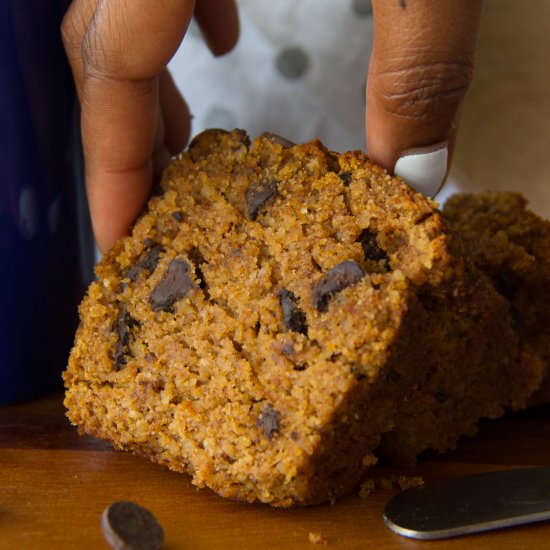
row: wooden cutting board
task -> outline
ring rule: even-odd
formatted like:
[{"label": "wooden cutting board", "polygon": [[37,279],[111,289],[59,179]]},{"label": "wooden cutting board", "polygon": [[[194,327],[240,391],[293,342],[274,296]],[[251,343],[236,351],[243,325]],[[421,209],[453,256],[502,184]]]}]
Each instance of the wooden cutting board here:
[{"label": "wooden cutting board", "polygon": [[[171,472],[129,453],[113,451],[109,445],[89,437],[80,437],[64,416],[61,395],[22,405],[0,408],[0,550],[59,550],[108,548],[101,534],[100,519],[103,509],[116,500],[131,500],[151,509],[165,530],[166,550],[187,549],[312,549],[322,546],[309,541],[309,533],[319,534],[327,541],[327,548],[388,550],[393,549],[541,550],[550,548],[550,522],[445,541],[423,542],[402,538],[385,527],[382,517],[383,506],[398,490],[378,488],[366,499],[354,494],[330,504],[303,509],[273,509],[263,505],[251,505],[224,500],[207,489],[195,489],[188,476]],[[414,469],[408,470],[380,467],[372,474],[386,479],[393,475],[421,476],[426,480],[521,466],[550,465],[550,405],[519,413],[504,419],[484,423],[476,437],[462,442],[457,450],[441,456],[425,456]]]}]

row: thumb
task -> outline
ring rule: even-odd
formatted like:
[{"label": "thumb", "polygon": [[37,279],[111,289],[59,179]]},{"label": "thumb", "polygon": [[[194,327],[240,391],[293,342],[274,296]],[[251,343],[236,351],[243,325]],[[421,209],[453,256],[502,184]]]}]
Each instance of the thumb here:
[{"label": "thumb", "polygon": [[374,42],[367,83],[366,126],[368,153],[373,160],[399,176],[425,195],[434,196],[443,184],[449,168],[461,103],[471,81],[482,0],[448,0],[435,2],[431,0],[373,0],[374,30]]}]

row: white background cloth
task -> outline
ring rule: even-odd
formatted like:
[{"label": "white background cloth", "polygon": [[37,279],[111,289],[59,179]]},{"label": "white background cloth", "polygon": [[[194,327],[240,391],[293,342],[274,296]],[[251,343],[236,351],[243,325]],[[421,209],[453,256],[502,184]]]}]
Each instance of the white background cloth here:
[{"label": "white background cloth", "polygon": [[[330,148],[339,151],[365,148],[365,85],[372,42],[372,18],[369,0],[239,0],[241,32],[238,44],[232,52],[219,58],[214,58],[203,41],[198,26],[193,22],[179,50],[169,65],[178,86],[188,103],[193,115],[193,135],[208,127],[230,129],[236,127],[245,128],[253,137],[265,131],[273,132],[299,143],[318,137]],[[302,73],[292,78],[284,77],[285,72]]]}]

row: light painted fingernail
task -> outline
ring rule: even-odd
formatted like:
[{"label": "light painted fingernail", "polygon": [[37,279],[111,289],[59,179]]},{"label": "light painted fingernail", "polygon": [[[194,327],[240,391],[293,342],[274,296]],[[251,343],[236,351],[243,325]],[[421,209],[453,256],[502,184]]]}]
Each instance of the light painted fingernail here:
[{"label": "light painted fingernail", "polygon": [[404,181],[427,197],[433,197],[439,190],[444,180],[447,171],[448,153],[447,143],[441,143],[430,147],[424,147],[411,149],[404,152],[395,165],[394,174],[401,177]]}]

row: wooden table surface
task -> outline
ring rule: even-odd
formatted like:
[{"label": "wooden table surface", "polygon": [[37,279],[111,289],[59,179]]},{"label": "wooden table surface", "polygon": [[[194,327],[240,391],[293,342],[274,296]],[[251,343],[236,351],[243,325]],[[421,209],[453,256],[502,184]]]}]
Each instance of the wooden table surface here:
[{"label": "wooden table surface", "polygon": [[[328,542],[327,548],[396,549],[485,549],[550,549],[550,522],[442,541],[422,542],[404,538],[393,533],[383,524],[382,513],[384,505],[397,492],[378,488],[366,500],[352,494],[334,504],[294,510],[273,509],[262,505],[250,505],[224,500],[208,490],[196,490],[187,476],[171,472],[129,453],[113,451],[109,445],[89,437],[81,437],[65,418],[61,395],[20,405],[0,408],[0,549],[107,549],[100,528],[100,516],[105,507],[116,500],[131,500],[151,509],[165,530],[165,550],[200,549],[322,548],[309,541],[309,532],[321,533]],[[550,464],[550,407],[541,407],[513,415],[501,420],[484,422],[477,437],[462,442],[457,450],[442,456],[425,456],[413,470],[395,470],[388,467],[378,467],[378,474],[383,477],[393,474],[420,475],[426,480],[513,467]]]}]

